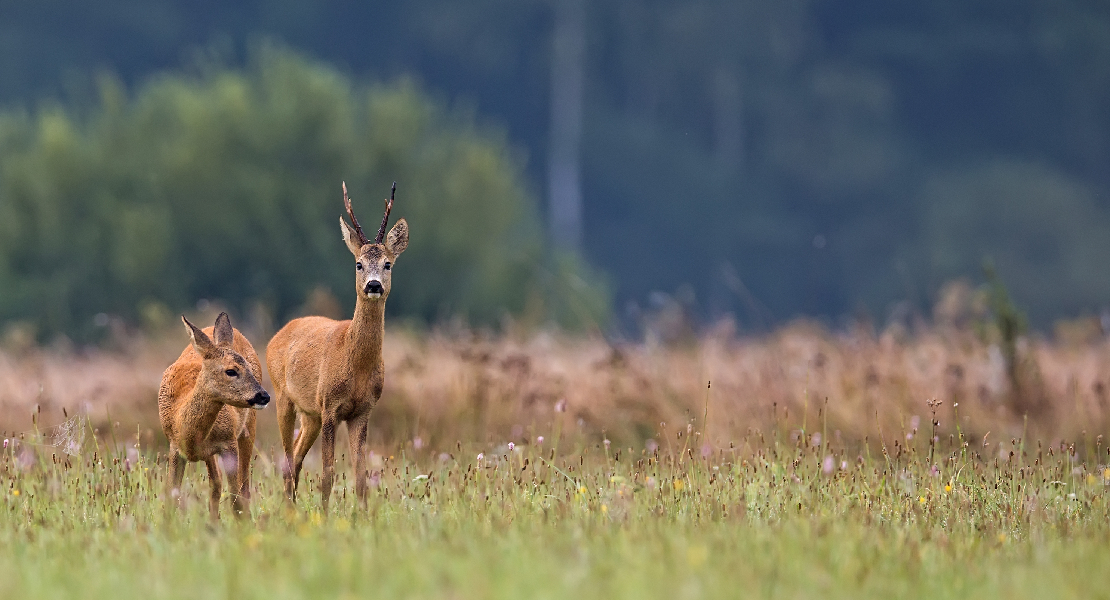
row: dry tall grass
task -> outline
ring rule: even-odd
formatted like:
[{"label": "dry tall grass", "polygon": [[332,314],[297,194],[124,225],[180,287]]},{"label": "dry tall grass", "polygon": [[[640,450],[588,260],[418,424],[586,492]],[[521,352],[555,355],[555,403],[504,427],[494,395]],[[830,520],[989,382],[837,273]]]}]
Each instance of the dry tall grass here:
[{"label": "dry tall grass", "polygon": [[[813,324],[795,323],[757,340],[721,333],[682,347],[635,345],[612,346],[600,339],[542,333],[526,337],[487,338],[476,335],[389,333],[385,342],[386,390],[373,418],[372,441],[377,448],[417,447],[433,450],[453,448],[456,442],[522,442],[542,436],[579,436],[637,447],[653,443],[718,447],[741,441],[753,432],[789,434],[802,428],[850,443],[865,439],[892,444],[908,435],[929,435],[931,412],[927,400],[943,401],[936,411],[941,435],[954,434],[957,423],[969,439],[991,443],[1022,435],[1047,441],[1093,439],[1110,424],[1110,343],[1027,342],[1020,392],[1044,398],[1049,409],[1026,420],[1011,408],[1014,393],[1001,354],[968,332],[935,330],[907,336],[859,331],[834,333]],[[185,343],[171,336],[159,341],[134,341],[125,352],[69,353],[35,350],[16,355],[0,352],[0,430],[10,433],[32,431],[31,413],[37,414],[42,429],[64,420],[62,411],[87,414],[104,437],[110,419],[131,436],[138,428],[144,443],[165,444],[157,427],[155,394],[161,373]],[[260,418],[260,446],[276,441],[275,419],[268,410]],[[678,439],[688,426],[706,434],[697,440]],[[265,339],[253,339],[256,348],[265,348]]]}]

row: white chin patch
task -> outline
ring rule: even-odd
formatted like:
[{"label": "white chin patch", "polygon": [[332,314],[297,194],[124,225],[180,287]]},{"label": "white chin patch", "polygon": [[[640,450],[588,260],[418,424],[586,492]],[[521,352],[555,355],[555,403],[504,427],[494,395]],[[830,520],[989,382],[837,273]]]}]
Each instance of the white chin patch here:
[{"label": "white chin patch", "polygon": [[377,299],[381,297],[383,295],[380,293],[367,293],[366,296],[370,299]]},{"label": "white chin patch", "polygon": [[263,410],[268,404],[266,405],[254,405],[250,408],[252,408],[259,411]]}]

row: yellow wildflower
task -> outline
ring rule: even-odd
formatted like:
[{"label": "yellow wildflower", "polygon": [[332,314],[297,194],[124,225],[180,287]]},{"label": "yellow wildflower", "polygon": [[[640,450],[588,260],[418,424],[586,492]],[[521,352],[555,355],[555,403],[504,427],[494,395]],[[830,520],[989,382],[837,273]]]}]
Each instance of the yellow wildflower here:
[{"label": "yellow wildflower", "polygon": [[684,489],[685,485],[684,481],[680,479],[676,479],[673,483],[673,488],[674,486],[675,491],[681,491]]},{"label": "yellow wildflower", "polygon": [[951,492],[953,488],[953,487],[951,483],[947,484],[946,483],[945,489],[944,487],[945,492]]}]

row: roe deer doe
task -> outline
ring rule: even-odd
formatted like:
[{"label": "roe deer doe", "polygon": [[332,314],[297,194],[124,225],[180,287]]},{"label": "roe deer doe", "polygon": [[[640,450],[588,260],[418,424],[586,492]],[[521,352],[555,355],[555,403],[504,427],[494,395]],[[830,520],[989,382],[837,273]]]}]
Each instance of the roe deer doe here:
[{"label": "roe deer doe", "polygon": [[220,313],[212,327],[201,330],[181,316],[192,342],[163,374],[158,396],[159,418],[170,445],[170,474],[171,498],[179,493],[186,462],[205,461],[211,486],[209,509],[211,518],[218,521],[221,484],[217,456],[222,459],[231,493],[232,506],[238,516],[248,511],[250,468],[256,431],[256,415],[253,409],[262,409],[271,399],[260,383],[262,375],[260,362],[250,342],[237,330],[233,329],[227,313]]},{"label": "roe deer doe", "polygon": [[[365,237],[352,209],[345,182],[342,187],[345,207],[353,227],[340,218],[342,236],[355,261],[356,304],[352,320],[338,321],[318,316],[309,316],[293,320],[276,333],[267,346],[267,364],[274,387],[278,422],[285,458],[283,469],[287,499],[295,502],[299,476],[305,456],[322,431],[323,474],[321,483],[322,503],[326,511],[334,479],[336,427],[340,421],[347,422],[357,498],[365,506],[367,490],[365,452],[369,415],[382,394],[384,379],[382,352],[385,304],[391,289],[391,269],[396,259],[408,245],[408,226],[404,218],[399,220],[385,236],[396,187],[394,183],[376,239],[373,243]],[[301,428],[294,441],[294,419],[299,412]]]}]

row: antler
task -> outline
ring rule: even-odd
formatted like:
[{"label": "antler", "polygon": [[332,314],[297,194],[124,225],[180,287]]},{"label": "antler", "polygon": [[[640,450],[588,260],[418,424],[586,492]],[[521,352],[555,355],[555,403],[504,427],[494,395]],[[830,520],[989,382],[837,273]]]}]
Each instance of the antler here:
[{"label": "antler", "polygon": [[396,182],[393,182],[390,198],[386,202],[385,213],[380,227],[377,236],[375,243],[381,244],[384,239],[388,222],[389,215],[393,204],[396,188]]},{"label": "antler", "polygon": [[343,198],[346,210],[351,220],[359,240],[361,246],[370,243],[364,234],[360,225],[356,218],[352,208],[351,202],[348,196],[348,192],[344,181],[342,182]]}]

